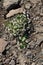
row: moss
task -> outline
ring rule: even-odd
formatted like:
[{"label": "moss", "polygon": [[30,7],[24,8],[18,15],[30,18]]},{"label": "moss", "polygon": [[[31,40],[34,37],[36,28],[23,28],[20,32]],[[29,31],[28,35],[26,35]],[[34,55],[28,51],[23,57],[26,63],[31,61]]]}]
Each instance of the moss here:
[{"label": "moss", "polygon": [[[30,28],[31,27],[30,24],[28,24],[28,19],[26,18],[26,15],[23,14],[18,14],[13,17],[11,20],[8,20],[8,22],[5,23],[5,31],[7,31],[9,33],[9,36],[11,34],[14,35],[14,37],[16,37],[17,38],[17,44],[19,40],[19,43],[20,43],[20,47],[22,49],[28,46],[27,45],[28,43],[26,41],[28,39],[28,34],[26,33],[26,30],[28,32],[30,31]],[[29,29],[29,30],[28,29]],[[28,31],[27,30],[28,30]]]},{"label": "moss", "polygon": [[[7,23],[5,23],[5,27],[7,31],[14,35],[15,36],[19,34],[19,32],[21,32],[25,30],[25,25],[23,25],[27,23],[27,21],[26,16],[23,14],[20,14],[16,15],[10,22],[9,19]],[[12,30],[12,33],[11,32]]]}]

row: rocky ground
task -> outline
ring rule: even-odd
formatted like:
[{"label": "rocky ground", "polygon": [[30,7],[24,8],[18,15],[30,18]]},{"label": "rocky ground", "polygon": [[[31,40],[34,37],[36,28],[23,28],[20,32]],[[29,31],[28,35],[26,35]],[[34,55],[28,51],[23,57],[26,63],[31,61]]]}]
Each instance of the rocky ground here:
[{"label": "rocky ground", "polygon": [[[20,4],[21,7],[20,8],[22,8],[23,9],[21,12],[19,11],[22,9],[18,10],[19,8],[17,9],[17,7],[15,11],[15,8],[14,10],[12,7],[11,11],[10,9],[8,13],[7,10],[7,9],[11,4],[18,3],[18,0],[3,0],[3,4],[4,10],[2,7],[1,9],[2,5],[0,3],[0,65],[43,65],[43,0],[23,0],[25,1],[22,0]],[[25,13],[26,14],[28,19],[29,19],[29,24],[31,24],[31,27],[29,31],[30,32],[29,37],[27,40],[28,40],[28,44],[26,48],[20,49],[19,46],[19,42],[18,44],[16,43],[17,41],[15,37],[12,41],[12,39],[13,38],[9,36],[11,35],[8,36],[9,38],[7,39],[11,38],[10,40],[9,42],[9,40],[5,40],[5,38],[4,38],[5,37],[7,37],[5,34],[4,37],[2,37],[4,36],[2,35],[6,32],[3,33],[3,29],[4,31],[3,26],[3,22],[12,18],[11,16],[15,17],[14,16],[14,15],[16,11],[18,11],[17,13],[19,13],[19,12],[21,13]],[[6,16],[6,18],[5,20],[3,16],[5,13],[7,12]],[[13,12],[13,15],[9,13],[11,12],[12,12],[12,10],[13,9],[14,14]],[[33,30],[33,32],[30,31]],[[8,19],[7,17],[8,15]]]}]

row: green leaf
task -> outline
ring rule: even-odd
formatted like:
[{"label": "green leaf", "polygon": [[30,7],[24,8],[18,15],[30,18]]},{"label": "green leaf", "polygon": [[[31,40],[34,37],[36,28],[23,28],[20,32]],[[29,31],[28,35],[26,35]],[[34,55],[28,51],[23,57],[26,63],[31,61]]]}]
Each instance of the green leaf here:
[{"label": "green leaf", "polygon": [[23,43],[21,46],[20,44],[20,48],[23,49],[24,47]]}]

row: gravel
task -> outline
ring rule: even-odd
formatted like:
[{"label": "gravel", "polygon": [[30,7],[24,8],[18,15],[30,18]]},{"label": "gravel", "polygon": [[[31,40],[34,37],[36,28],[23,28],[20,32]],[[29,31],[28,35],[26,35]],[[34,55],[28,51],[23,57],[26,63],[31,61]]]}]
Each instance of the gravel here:
[{"label": "gravel", "polygon": [[[31,1],[28,0],[29,3],[30,4],[25,4],[27,12],[27,15],[29,13],[30,14],[29,18],[32,22],[32,23],[34,27],[34,32],[31,32],[31,36],[30,34],[28,40],[27,38],[28,42],[27,47],[23,49],[20,49],[18,44],[16,43],[17,41],[16,37],[14,40],[9,39],[11,40],[10,41],[8,40],[4,41],[6,40],[2,38],[4,37],[0,38],[0,65],[43,65],[43,6],[41,1],[43,0],[35,0],[37,1],[33,0],[29,0]],[[19,0],[14,1],[16,0],[12,0],[12,2],[10,2],[10,4],[8,3],[8,6],[7,5],[5,2],[6,5],[6,9],[7,7],[15,1],[16,2]],[[5,0],[3,1],[7,2],[11,1],[11,0],[7,1],[9,0]],[[30,25],[31,23],[31,22],[29,23]],[[31,6],[32,4],[32,7],[30,7]],[[26,1],[25,0],[25,2],[26,2]],[[40,1],[40,2],[39,3],[39,1]],[[29,8],[28,7],[29,5]],[[28,15],[27,16],[28,18]],[[31,28],[31,30],[32,30],[32,29]],[[4,34],[4,36],[5,36],[5,35]],[[11,36],[11,38],[12,38],[12,37]],[[26,40],[26,42],[27,42],[27,41]]]}]

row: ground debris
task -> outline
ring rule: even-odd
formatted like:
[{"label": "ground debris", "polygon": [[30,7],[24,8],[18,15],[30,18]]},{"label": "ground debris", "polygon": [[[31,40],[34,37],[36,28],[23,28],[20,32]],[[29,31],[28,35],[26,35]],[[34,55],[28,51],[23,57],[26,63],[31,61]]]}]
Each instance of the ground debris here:
[{"label": "ground debris", "polygon": [[[2,32],[3,31],[3,28],[0,28],[0,35],[2,35],[0,36],[0,65],[43,65],[43,1],[42,0],[37,0],[35,1],[35,0],[21,0],[22,1],[22,4],[21,4],[25,10],[25,13],[24,10],[22,9],[21,5],[20,8],[17,9],[14,9],[14,6],[12,10],[9,10],[9,12],[8,11],[6,16],[8,15],[8,18],[7,19],[4,19],[4,16],[3,16],[4,14],[3,14],[4,11],[3,8],[1,8],[2,5],[0,4],[0,15],[2,15],[0,16],[0,23],[1,21],[5,21],[6,20],[6,22],[8,21],[9,22],[10,21],[10,22],[13,22],[15,20],[14,17],[15,17],[15,15],[13,15],[13,14],[16,14],[17,17],[17,14],[16,13],[21,13],[22,12],[24,15],[26,15],[26,17],[28,19],[28,27],[26,27],[27,30],[25,31],[25,34],[24,34],[24,31],[21,34],[19,33],[19,39],[18,36],[15,37],[15,36],[13,36],[11,34],[6,33],[5,31],[4,32]],[[4,0],[4,2],[3,5],[6,11],[6,12],[8,7],[10,6],[11,4],[13,4],[13,2],[16,4],[16,3],[18,3],[18,0]],[[20,26],[22,25],[19,25],[19,24],[21,24],[20,22],[19,24],[17,23],[18,22],[18,20],[16,21],[16,23]],[[11,14],[10,15],[8,15],[11,12]],[[26,36],[23,36],[24,35],[27,34]],[[28,34],[27,34],[27,31],[28,31]],[[22,42],[23,42],[23,45],[22,45]],[[20,45],[21,45],[21,48],[20,48]],[[1,33],[3,33],[3,34],[1,34]],[[28,38],[26,36],[28,36]],[[26,44],[24,44],[25,42]],[[2,12],[1,9],[2,9]],[[13,15],[13,18],[12,15]],[[12,13],[14,13],[12,14]],[[23,27],[23,25],[22,26]],[[33,31],[33,30],[35,30]],[[23,39],[21,40],[21,39]],[[7,3],[6,3],[7,2]],[[12,12],[11,11],[12,11]],[[24,19],[24,18],[23,18]],[[12,19],[13,19],[13,20]],[[21,22],[21,21],[20,21]],[[14,22],[15,23],[15,22]],[[25,24],[24,24],[25,25]],[[14,25],[15,26],[15,25]],[[27,25],[26,25],[27,26]],[[25,28],[25,27],[24,27]],[[17,29],[18,30],[18,29]],[[24,30],[24,29],[23,29]],[[7,31],[8,32],[8,31]],[[22,37],[21,36],[22,36]],[[18,41],[19,40],[19,41]]]}]

